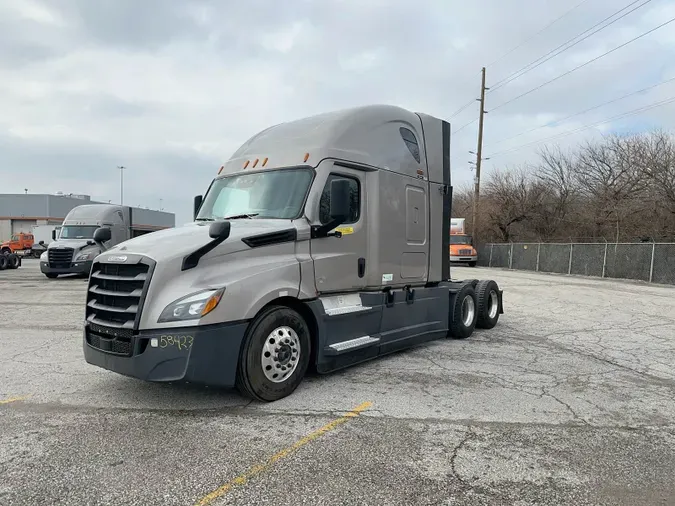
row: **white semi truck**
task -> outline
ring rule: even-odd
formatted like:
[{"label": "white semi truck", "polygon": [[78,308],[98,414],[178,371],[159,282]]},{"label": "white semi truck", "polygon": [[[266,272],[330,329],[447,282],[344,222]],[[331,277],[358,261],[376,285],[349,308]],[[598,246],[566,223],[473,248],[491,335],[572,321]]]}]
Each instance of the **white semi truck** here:
[{"label": "white semi truck", "polygon": [[[72,274],[89,275],[93,260],[98,255],[109,248],[139,235],[169,227],[149,224],[144,220],[138,220],[133,207],[111,204],[85,204],[73,208],[65,217],[62,226],[56,227],[52,232],[52,240],[40,258],[40,270],[47,278],[55,278],[62,274]],[[103,229],[97,239],[94,234],[99,228]]]},{"label": "white semi truck", "polygon": [[[155,382],[187,382],[224,387],[237,387],[245,396],[271,402],[293,393],[310,367],[323,374],[437,338],[468,338],[476,328],[493,328],[503,312],[502,292],[494,280],[451,281],[449,257],[451,202],[449,123],[428,115],[386,105],[372,105],[318,115],[270,127],[247,140],[223,166],[203,197],[194,197],[194,223],[119,243],[94,259],[89,279],[83,339],[85,361],[124,375]],[[99,241],[108,236],[98,230],[92,239]]]}]

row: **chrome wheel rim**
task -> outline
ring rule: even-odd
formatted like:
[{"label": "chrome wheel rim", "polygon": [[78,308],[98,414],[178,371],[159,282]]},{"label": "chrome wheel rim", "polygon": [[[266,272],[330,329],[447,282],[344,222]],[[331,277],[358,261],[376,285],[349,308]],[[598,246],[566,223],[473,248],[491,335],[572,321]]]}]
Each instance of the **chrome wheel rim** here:
[{"label": "chrome wheel rim", "polygon": [[470,327],[474,319],[475,313],[475,306],[474,299],[470,295],[466,295],[462,303],[462,320],[465,327]]},{"label": "chrome wheel rim", "polygon": [[263,346],[261,357],[261,363],[264,374],[268,380],[275,383],[279,383],[284,381],[293,374],[299,362],[301,350],[298,335],[293,329],[287,326],[282,326],[273,330],[267,337]]},{"label": "chrome wheel rim", "polygon": [[495,290],[491,290],[488,299],[488,315],[490,319],[494,319],[496,317],[498,310],[498,295]]}]

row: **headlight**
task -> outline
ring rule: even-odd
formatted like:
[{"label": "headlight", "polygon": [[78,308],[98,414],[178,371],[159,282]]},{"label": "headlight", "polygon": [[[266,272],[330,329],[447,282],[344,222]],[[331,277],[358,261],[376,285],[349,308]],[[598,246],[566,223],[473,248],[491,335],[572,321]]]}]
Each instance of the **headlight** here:
[{"label": "headlight", "polygon": [[84,253],[80,254],[76,257],[75,261],[83,261],[88,260],[94,256],[94,252],[87,252],[89,253]]},{"label": "headlight", "polygon": [[196,320],[209,313],[216,308],[221,299],[225,288],[207,290],[186,296],[171,303],[164,309],[158,319],[158,323],[175,321]]},{"label": "headlight", "polygon": [[40,255],[40,261],[48,261],[48,252],[46,251]]}]

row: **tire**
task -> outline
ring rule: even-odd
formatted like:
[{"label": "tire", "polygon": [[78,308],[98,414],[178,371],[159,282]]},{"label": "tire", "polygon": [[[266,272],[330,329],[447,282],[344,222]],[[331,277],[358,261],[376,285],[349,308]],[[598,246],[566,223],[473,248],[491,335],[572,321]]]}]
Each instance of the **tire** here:
[{"label": "tire", "polygon": [[8,256],[4,254],[0,254],[0,271],[5,270],[8,266]]},{"label": "tire", "polygon": [[[256,317],[247,330],[240,354],[236,382],[237,389],[245,396],[264,402],[271,402],[290,395],[302,381],[309,365],[311,353],[311,341],[309,328],[303,318],[294,310],[284,306],[273,306],[264,310]],[[279,369],[282,363],[288,364],[291,369],[290,376],[273,379],[272,374],[290,374]],[[284,340],[283,347],[277,346],[280,335]],[[264,357],[265,347],[270,357]],[[293,369],[294,357],[297,362]],[[269,368],[269,373],[262,367]],[[297,348],[292,346],[294,340]],[[285,341],[291,341],[287,345]]]},{"label": "tire", "polygon": [[45,273],[45,276],[50,279],[54,279],[58,277],[58,274],[50,273]]},{"label": "tire", "polygon": [[11,254],[12,253],[11,249],[7,248],[5,248],[0,251],[0,255],[4,254],[7,255]]},{"label": "tire", "polygon": [[476,261],[471,261],[473,262],[468,262],[469,267],[476,267],[477,263]]},{"label": "tire", "polygon": [[7,256],[8,263],[8,266],[6,266],[10,269],[18,269],[20,265],[20,260],[19,256],[13,253]]},{"label": "tire", "polygon": [[499,288],[497,283],[492,280],[482,280],[477,285],[476,290],[478,301],[478,308],[477,327],[483,329],[491,329],[497,324],[500,315],[499,311],[500,301]]},{"label": "tire", "polygon": [[451,318],[449,332],[449,336],[458,339],[464,339],[469,337],[473,332],[476,326],[478,301],[474,286],[470,283],[464,283],[454,297],[452,304],[450,318]]}]

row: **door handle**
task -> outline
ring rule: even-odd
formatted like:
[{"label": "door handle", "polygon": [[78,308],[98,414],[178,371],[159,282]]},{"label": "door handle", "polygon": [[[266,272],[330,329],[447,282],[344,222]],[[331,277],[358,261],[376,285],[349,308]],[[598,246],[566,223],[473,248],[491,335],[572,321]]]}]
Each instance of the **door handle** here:
[{"label": "door handle", "polygon": [[365,270],[366,264],[365,258],[362,257],[358,259],[358,276],[359,278],[363,278],[365,274]]}]

